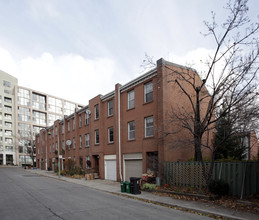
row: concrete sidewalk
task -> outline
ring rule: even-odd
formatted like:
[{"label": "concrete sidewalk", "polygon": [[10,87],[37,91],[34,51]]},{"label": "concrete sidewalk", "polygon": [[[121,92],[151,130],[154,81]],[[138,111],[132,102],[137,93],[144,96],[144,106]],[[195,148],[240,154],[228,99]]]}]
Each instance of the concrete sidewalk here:
[{"label": "concrete sidewalk", "polygon": [[99,190],[118,195],[136,199],[160,205],[167,206],[181,210],[187,211],[191,211],[196,212],[215,217],[219,217],[227,219],[259,219],[259,215],[253,214],[254,213],[236,211],[231,209],[227,209],[222,207],[213,205],[209,203],[204,203],[196,201],[191,201],[174,199],[170,197],[160,196],[156,195],[152,193],[142,191],[140,195],[136,195],[125,193],[121,193],[120,183],[118,182],[107,180],[102,180],[98,179],[94,180],[76,179],[62,176],[59,178],[55,172],[51,171],[47,171],[36,169],[27,169],[27,171],[33,173],[44,176],[72,183],[77,184]]}]

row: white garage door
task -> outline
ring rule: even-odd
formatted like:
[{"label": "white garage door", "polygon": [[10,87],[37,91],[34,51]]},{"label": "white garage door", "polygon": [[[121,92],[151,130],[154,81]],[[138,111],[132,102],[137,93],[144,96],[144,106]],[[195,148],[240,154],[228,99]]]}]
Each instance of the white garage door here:
[{"label": "white garage door", "polygon": [[142,175],[142,160],[136,159],[134,160],[125,160],[125,180],[128,181],[130,180],[130,177],[141,177]]},{"label": "white garage door", "polygon": [[109,180],[113,180],[115,181],[117,180],[116,175],[117,177],[116,172],[116,160],[105,160],[105,179]]}]

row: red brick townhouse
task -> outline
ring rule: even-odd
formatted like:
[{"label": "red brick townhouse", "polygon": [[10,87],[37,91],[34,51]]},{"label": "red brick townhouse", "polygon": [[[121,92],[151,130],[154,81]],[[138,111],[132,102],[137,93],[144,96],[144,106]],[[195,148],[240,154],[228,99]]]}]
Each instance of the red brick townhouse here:
[{"label": "red brick townhouse", "polygon": [[[55,121],[54,125],[40,131],[36,138],[37,167],[43,169],[54,166],[58,160],[58,153],[60,153],[61,171],[71,160],[77,166],[85,169],[90,166],[95,172],[99,173],[100,178],[120,181],[121,180],[127,180],[132,176],[140,176],[150,170],[156,173],[162,170],[163,161],[184,161],[194,156],[194,152],[193,147],[183,142],[179,142],[179,139],[184,140],[191,136],[184,130],[177,132],[173,135],[165,135],[166,131],[176,131],[180,126],[178,122],[172,122],[170,115],[173,106],[188,108],[188,102],[186,98],[175,84],[171,83],[176,78],[172,71],[190,71],[197,76],[197,83],[202,82],[196,72],[185,67],[161,59],[157,61],[157,67],[143,75],[131,81],[124,85],[116,84],[115,90],[105,96],[99,95],[89,101],[88,105],[61,120]],[[165,67],[170,67],[171,70]]]}]

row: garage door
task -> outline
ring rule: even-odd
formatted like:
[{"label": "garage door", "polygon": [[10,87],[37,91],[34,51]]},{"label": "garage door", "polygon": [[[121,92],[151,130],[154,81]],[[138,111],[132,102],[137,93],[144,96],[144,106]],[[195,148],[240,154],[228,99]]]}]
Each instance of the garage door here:
[{"label": "garage door", "polygon": [[141,177],[142,175],[142,160],[136,159],[134,160],[125,160],[125,180],[128,181],[130,180],[130,177]]},{"label": "garage door", "polygon": [[116,175],[116,160],[105,160],[105,179],[112,180],[116,181],[117,180]]}]

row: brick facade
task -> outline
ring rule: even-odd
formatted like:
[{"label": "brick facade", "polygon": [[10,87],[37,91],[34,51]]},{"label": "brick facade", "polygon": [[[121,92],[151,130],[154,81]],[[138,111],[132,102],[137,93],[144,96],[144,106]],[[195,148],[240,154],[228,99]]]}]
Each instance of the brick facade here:
[{"label": "brick facade", "polygon": [[[164,161],[186,161],[194,156],[193,146],[187,143],[178,141],[192,138],[187,131],[176,132],[180,127],[180,123],[170,123],[170,113],[173,107],[178,106],[183,106],[188,109],[188,101],[177,86],[174,86],[175,75],[172,73],[172,69],[176,71],[190,71],[197,76],[197,83],[202,82],[195,71],[160,59],[156,62],[158,67],[124,85],[116,84],[114,91],[104,96],[99,95],[90,100],[88,105],[71,115],[67,116],[62,120],[57,120],[53,126],[49,127],[45,130],[41,130],[36,139],[37,167],[42,169],[53,168],[58,156],[56,149],[59,141],[61,160],[61,171],[69,161],[75,161],[76,166],[86,169],[87,165],[87,159],[89,158],[91,162],[91,168],[99,174],[100,178],[107,179],[111,178],[118,181],[128,179],[129,175],[134,174],[144,173],[148,170],[162,171],[162,165]],[[89,134],[90,145],[86,147],[86,138]],[[169,130],[175,134],[170,136],[164,133]],[[67,140],[71,140],[71,146],[64,144]],[[99,143],[96,143],[96,134],[99,134]],[[210,156],[209,152],[203,151],[204,155]],[[89,123],[86,123],[86,116],[89,116]],[[116,174],[112,173],[115,168]]]}]

